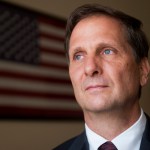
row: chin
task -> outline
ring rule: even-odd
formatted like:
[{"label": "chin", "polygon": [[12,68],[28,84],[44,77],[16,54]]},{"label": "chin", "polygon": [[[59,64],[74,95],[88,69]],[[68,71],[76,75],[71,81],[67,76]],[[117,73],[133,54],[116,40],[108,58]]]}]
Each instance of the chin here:
[{"label": "chin", "polygon": [[98,103],[100,104],[92,104],[90,103],[84,107],[86,110],[93,112],[100,112],[106,110],[108,106],[107,106],[106,102],[104,105],[104,103],[102,104]]}]

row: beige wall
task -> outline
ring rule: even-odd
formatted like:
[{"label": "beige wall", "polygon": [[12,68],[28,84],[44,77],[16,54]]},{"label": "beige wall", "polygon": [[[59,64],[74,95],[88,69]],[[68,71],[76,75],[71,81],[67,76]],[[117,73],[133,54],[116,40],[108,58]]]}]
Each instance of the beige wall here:
[{"label": "beige wall", "polygon": [[50,150],[55,146],[68,138],[77,134],[83,129],[83,125],[84,125],[82,122],[74,121],[27,121],[1,121],[0,124],[0,150]]},{"label": "beige wall", "polygon": [[[72,136],[79,133],[84,127],[84,123],[80,121],[15,121],[9,120],[11,121],[0,121],[0,150],[50,150],[54,146],[58,144]],[[53,14],[60,17],[66,18],[68,15],[75,7],[88,2],[95,2],[115,7],[128,13],[142,20],[144,24],[144,28],[150,40],[150,29],[149,31],[150,23],[149,15],[150,13],[150,4],[149,0],[123,0],[85,0],[6,0],[8,1],[29,7],[39,11],[44,12],[48,14]],[[150,102],[150,81],[146,88],[144,88],[141,103],[145,111],[150,115],[150,108],[149,110]]]}]

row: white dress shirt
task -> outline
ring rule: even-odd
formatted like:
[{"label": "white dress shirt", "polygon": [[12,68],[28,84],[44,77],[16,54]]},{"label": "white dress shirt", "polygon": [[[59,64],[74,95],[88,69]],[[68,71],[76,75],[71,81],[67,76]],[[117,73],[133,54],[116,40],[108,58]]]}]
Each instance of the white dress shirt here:
[{"label": "white dress shirt", "polygon": [[[118,150],[138,150],[140,149],[140,145],[142,138],[143,133],[146,125],[146,116],[144,114],[142,108],[141,110],[141,114],[138,120],[130,127],[125,131],[113,139],[112,142],[116,146]],[[85,128],[87,137],[89,144],[89,149],[92,150],[97,150],[99,146],[106,142],[108,140],[100,136],[94,132],[85,124]]]}]

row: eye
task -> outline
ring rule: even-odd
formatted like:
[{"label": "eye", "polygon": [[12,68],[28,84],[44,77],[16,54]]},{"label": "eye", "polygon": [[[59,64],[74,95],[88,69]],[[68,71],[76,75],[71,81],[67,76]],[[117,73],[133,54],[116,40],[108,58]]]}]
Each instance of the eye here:
[{"label": "eye", "polygon": [[83,56],[78,54],[79,55],[75,55],[74,58],[74,60],[78,60],[82,59]]},{"label": "eye", "polygon": [[83,54],[82,56],[79,52],[78,54],[75,54],[74,59],[75,60],[81,60],[83,58]]},{"label": "eye", "polygon": [[103,53],[106,55],[114,54],[112,53],[114,52],[110,49],[105,49]]}]

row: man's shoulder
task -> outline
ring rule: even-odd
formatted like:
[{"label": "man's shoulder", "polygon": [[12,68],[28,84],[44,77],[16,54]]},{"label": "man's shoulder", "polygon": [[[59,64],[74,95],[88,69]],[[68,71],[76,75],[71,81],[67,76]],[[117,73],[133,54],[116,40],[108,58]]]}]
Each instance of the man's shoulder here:
[{"label": "man's shoulder", "polygon": [[149,115],[145,113],[146,119],[147,120],[146,124],[146,128],[149,132],[150,130],[150,119]]},{"label": "man's shoulder", "polygon": [[86,137],[85,132],[84,132],[82,133],[81,134],[70,139],[60,145],[53,149],[54,150],[69,150],[73,148],[74,150],[76,146],[78,148],[84,146]]},{"label": "man's shoulder", "polygon": [[141,143],[140,150],[150,150],[150,118],[146,113],[145,116],[146,114],[146,118],[147,120],[146,125],[143,135]]}]

